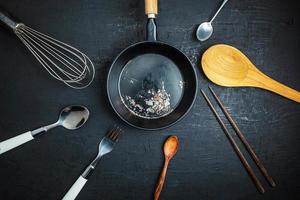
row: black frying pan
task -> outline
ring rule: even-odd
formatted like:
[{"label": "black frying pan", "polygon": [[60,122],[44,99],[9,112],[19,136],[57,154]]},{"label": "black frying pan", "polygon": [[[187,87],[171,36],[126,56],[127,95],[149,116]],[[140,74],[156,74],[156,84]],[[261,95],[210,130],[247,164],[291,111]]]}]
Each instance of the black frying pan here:
[{"label": "black frying pan", "polygon": [[157,13],[157,0],[145,0],[145,12],[148,17],[147,28],[147,41],[134,44],[122,51],[114,61],[109,72],[107,82],[107,90],[110,103],[117,114],[126,122],[134,127],[149,130],[161,129],[169,126],[180,120],[190,109],[196,97],[197,87],[197,79],[195,70],[187,57],[179,50],[165,43],[156,40],[156,28],[155,17]]}]

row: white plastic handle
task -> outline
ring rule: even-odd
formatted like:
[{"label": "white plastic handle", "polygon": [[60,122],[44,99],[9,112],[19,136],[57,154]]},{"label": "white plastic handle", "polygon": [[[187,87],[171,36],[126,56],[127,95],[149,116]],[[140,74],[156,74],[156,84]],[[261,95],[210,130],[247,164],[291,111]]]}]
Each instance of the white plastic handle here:
[{"label": "white plastic handle", "polygon": [[86,179],[81,176],[77,179],[77,180],[72,186],[63,198],[62,200],[74,200],[82,189],[87,181],[87,179]]},{"label": "white plastic handle", "polygon": [[0,154],[2,154],[6,152],[23,144],[34,139],[34,138],[31,133],[31,131],[27,131],[29,132],[24,133],[9,139],[4,141],[0,143]]}]

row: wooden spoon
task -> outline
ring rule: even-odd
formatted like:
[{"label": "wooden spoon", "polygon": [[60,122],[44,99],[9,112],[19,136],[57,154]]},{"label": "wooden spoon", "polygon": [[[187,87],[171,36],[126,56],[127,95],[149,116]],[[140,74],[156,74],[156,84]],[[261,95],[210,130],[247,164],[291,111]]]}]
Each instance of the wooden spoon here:
[{"label": "wooden spoon", "polygon": [[235,48],[229,45],[219,44],[211,47],[203,54],[202,59],[202,67],[204,72],[209,79],[213,82],[217,84],[222,86],[233,87],[256,87],[268,90],[300,103],[300,92],[290,88],[272,79],[264,74],[255,67],[252,63],[242,52]]},{"label": "wooden spoon", "polygon": [[179,145],[179,141],[177,137],[175,136],[171,136],[165,141],[164,148],[164,152],[165,160],[163,168],[154,194],[154,200],[158,200],[163,187],[167,170],[169,163],[172,158],[176,153],[178,149]]}]

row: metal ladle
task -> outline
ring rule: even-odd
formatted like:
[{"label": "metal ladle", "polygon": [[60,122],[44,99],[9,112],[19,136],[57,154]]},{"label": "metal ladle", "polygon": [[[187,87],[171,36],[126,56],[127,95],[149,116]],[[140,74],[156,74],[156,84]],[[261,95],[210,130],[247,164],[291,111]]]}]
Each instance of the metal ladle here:
[{"label": "metal ladle", "polygon": [[89,111],[86,107],[74,105],[73,106],[69,106],[63,109],[60,114],[58,121],[52,124],[45,126],[42,127],[35,130],[24,133],[4,141],[0,143],[0,154],[2,154],[25,143],[30,141],[34,139],[35,136],[42,133],[54,128],[58,126],[62,126],[67,129],[72,130],[74,130],[80,128],[87,120],[89,116]]},{"label": "metal ladle", "polygon": [[209,22],[204,22],[201,24],[199,26],[196,32],[196,36],[198,40],[203,41],[207,40],[208,39],[209,39],[213,32],[212,21],[213,23],[213,21],[224,6],[227,2],[229,0],[224,0],[220,7],[213,17]]}]

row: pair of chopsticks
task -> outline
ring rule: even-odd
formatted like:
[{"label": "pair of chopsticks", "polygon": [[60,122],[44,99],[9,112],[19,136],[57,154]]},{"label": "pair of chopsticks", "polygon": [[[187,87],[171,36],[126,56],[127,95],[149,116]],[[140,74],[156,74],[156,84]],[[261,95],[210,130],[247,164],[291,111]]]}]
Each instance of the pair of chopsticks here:
[{"label": "pair of chopsticks", "polygon": [[[238,137],[242,142],[254,161],[261,172],[266,179],[272,187],[275,187],[276,185],[274,181],[270,175],[268,173],[266,169],[246,139],[243,133],[241,132],[236,123],[230,115],[219,98],[210,86],[209,85],[209,89],[215,99],[232,126],[238,136]],[[247,161],[245,157],[234,139],[230,134],[224,123],[209,99],[203,90],[200,91],[203,95],[209,106],[215,115],[218,121],[223,129],[225,134],[229,140],[231,144],[248,173],[252,179],[258,190],[263,194],[265,190],[261,183],[255,174],[253,170]]]}]

